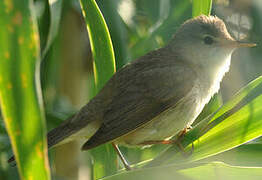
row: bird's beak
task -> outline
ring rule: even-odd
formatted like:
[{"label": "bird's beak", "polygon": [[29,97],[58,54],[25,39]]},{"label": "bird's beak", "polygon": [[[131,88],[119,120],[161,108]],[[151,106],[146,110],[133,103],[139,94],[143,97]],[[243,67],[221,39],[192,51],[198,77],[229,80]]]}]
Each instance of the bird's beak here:
[{"label": "bird's beak", "polygon": [[222,41],[221,44],[223,46],[229,47],[232,48],[249,47],[253,47],[257,45],[254,43],[250,43],[237,41],[233,39],[226,39]]},{"label": "bird's beak", "polygon": [[255,43],[251,43],[243,42],[236,41],[236,47],[254,47],[257,45]]}]

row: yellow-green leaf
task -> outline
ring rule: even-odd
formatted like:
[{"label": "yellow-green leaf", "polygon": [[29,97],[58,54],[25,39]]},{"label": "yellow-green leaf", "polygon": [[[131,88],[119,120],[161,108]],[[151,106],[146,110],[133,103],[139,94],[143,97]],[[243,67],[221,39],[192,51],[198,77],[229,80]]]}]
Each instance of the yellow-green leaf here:
[{"label": "yellow-green leaf", "polygon": [[204,15],[210,15],[212,4],[212,0],[192,0],[192,6],[193,4],[192,11],[192,16],[195,17],[203,14]]},{"label": "yellow-green leaf", "polygon": [[49,165],[48,164],[45,124],[39,78],[39,37],[36,25],[35,17],[33,13],[33,0],[1,0],[0,5],[0,90],[1,109],[4,117],[4,120],[16,159],[21,179],[31,179],[46,180],[50,179]]}]

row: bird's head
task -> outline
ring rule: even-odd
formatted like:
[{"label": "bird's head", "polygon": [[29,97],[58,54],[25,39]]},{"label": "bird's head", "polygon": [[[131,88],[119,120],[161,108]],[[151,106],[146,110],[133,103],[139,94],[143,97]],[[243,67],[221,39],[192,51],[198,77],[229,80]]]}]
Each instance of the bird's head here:
[{"label": "bird's head", "polygon": [[193,65],[206,68],[217,68],[225,63],[226,60],[230,60],[232,52],[237,48],[242,47],[252,47],[256,45],[252,43],[245,43],[237,41],[233,38],[231,36],[228,32],[224,22],[220,19],[218,17],[201,15],[195,18],[186,21],[178,30],[169,45],[174,52],[182,56],[183,60],[187,61]]}]

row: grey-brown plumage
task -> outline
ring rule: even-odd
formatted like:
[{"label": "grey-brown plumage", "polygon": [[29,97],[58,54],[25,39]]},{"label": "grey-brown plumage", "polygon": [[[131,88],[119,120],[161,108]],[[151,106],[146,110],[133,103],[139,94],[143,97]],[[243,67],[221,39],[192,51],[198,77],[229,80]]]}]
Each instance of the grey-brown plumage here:
[{"label": "grey-brown plumage", "polygon": [[209,101],[213,94],[218,91],[220,82],[223,76],[229,69],[231,55],[234,49],[240,46],[229,34],[223,21],[216,17],[210,16],[199,16],[199,17],[186,21],[178,30],[174,37],[166,47],[151,52],[141,57],[122,68],[110,79],[96,97],[80,110],[78,114],[68,120],[62,125],[48,133],[48,141],[49,147],[76,139],[83,138],[88,139],[81,149],[85,150],[90,149],[104,143],[111,142],[130,146],[143,144],[143,142],[157,140],[163,140],[177,134],[180,131],[190,125],[202,110],[205,104]]},{"label": "grey-brown plumage", "polygon": [[143,144],[144,142],[164,140],[177,134],[178,132],[191,125],[195,119],[200,113],[204,106],[219,89],[219,85],[225,73],[229,70],[231,55],[234,49],[238,47],[250,47],[254,44],[240,43],[234,40],[228,33],[225,25],[223,21],[216,17],[210,16],[199,16],[199,17],[186,21],[178,30],[174,37],[167,46],[149,53],[141,57],[120,69],[106,84],[96,96],[75,115],[67,120],[61,125],[48,133],[48,148],[77,139],[87,139],[87,142],[83,145],[82,149],[87,150],[108,142],[112,142],[129,146],[135,146]]},{"label": "grey-brown plumage", "polygon": [[[76,117],[65,123],[58,129],[51,131],[48,135],[48,139],[49,145],[53,145],[56,140],[55,135],[56,132],[63,136],[62,132],[67,132],[64,134],[72,134],[77,128],[75,125],[81,124],[83,128],[87,124],[89,119],[92,121],[100,121],[101,125],[97,132],[95,133],[83,147],[83,149],[89,149],[96,146],[119,137],[136,129],[145,124],[164,111],[173,106],[192,89],[196,74],[184,63],[178,60],[171,54],[169,54],[170,49],[167,47],[152,52],[127,65],[115,74],[108,82],[98,95],[84,107],[82,109]],[[97,110],[98,108],[100,112],[98,114]],[[176,91],[173,90],[176,86]]]},{"label": "grey-brown plumage", "polygon": [[[82,149],[89,149],[106,142],[110,141],[128,133],[146,124],[155,117],[170,108],[175,106],[192,88],[195,80],[195,72],[186,65],[170,54],[169,53],[169,48],[167,47],[150,53],[146,55],[120,70],[119,73],[112,78],[105,87],[102,92],[108,91],[111,95],[110,101],[105,105],[102,120],[103,122],[99,130],[86,142]],[[129,144],[127,141],[125,144]]]}]

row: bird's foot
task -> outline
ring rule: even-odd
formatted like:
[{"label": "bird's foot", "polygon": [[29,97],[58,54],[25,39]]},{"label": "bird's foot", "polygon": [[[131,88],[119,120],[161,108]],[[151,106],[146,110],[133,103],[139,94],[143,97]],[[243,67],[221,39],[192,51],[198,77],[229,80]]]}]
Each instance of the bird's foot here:
[{"label": "bird's foot", "polygon": [[181,142],[183,139],[186,133],[191,129],[193,128],[190,126],[188,127],[183,129],[178,135],[176,141],[175,139],[175,143],[181,152],[184,157],[187,158],[191,156],[194,150],[194,145],[192,142],[192,146],[190,151],[188,152],[186,152],[184,147]]},{"label": "bird's foot", "polygon": [[191,156],[194,150],[194,145],[192,142],[191,150],[187,152],[186,150],[185,152],[185,149],[181,143],[181,141],[177,141],[176,144],[179,149],[184,157],[187,158]]},{"label": "bird's foot", "polygon": [[192,142],[192,147],[190,151],[188,152],[186,152],[184,147],[183,146],[181,142],[185,135],[188,131],[190,128],[191,130],[190,126],[189,128],[186,128],[179,133],[176,139],[166,140],[159,140],[145,141],[139,144],[142,145],[148,145],[163,144],[167,144],[171,145],[176,144],[179,149],[183,155],[184,157],[188,157],[191,156],[194,150],[194,145]]}]

